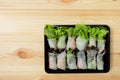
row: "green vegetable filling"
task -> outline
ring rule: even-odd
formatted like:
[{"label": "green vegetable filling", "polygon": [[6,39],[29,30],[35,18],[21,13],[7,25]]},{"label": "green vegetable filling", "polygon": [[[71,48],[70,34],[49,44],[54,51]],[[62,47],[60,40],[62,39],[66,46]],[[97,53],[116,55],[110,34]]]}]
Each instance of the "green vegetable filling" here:
[{"label": "green vegetable filling", "polygon": [[72,54],[73,52],[72,48],[71,50],[70,48],[68,51],[67,49],[67,54]]},{"label": "green vegetable filling", "polygon": [[76,32],[78,36],[80,36],[82,38],[88,39],[89,37],[88,38],[89,28],[91,27],[81,24],[76,24],[75,29]]},{"label": "green vegetable filling", "polygon": [[104,37],[107,35],[108,31],[106,28],[102,27],[101,27],[97,37],[98,40],[104,40]]},{"label": "green vegetable filling", "polygon": [[67,31],[65,30],[68,29],[64,26],[61,26],[57,28],[56,33],[58,37],[65,36],[67,35]]},{"label": "green vegetable filling", "polygon": [[45,28],[45,32],[44,30],[45,35],[49,38],[47,39],[53,39],[57,38],[56,31],[56,29],[54,29],[54,26],[49,24],[47,24]]}]

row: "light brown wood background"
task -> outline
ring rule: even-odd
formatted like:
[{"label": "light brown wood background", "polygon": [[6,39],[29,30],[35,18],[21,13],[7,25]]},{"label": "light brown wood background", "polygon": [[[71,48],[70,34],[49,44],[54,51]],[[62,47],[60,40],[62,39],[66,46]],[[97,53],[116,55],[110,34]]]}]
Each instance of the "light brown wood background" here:
[{"label": "light brown wood background", "polygon": [[[120,0],[0,0],[0,80],[102,80],[119,80],[120,78],[120,46],[119,48],[120,40]],[[109,72],[108,73],[96,74],[47,74],[44,69],[44,27],[46,23],[57,24],[74,24],[78,23],[91,24],[106,24],[110,26],[111,30],[111,49],[110,47],[111,53],[111,68]],[[22,52],[23,56],[27,56],[27,58],[22,58],[16,55],[20,53],[21,54]]]}]

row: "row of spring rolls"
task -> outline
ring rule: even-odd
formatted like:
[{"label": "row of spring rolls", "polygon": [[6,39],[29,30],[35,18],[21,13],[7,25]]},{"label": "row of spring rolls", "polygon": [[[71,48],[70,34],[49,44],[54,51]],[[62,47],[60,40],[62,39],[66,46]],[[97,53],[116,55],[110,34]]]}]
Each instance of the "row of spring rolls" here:
[{"label": "row of spring rolls", "polygon": [[[49,69],[56,70],[59,68],[60,69],[64,70],[68,68],[69,69],[94,69],[103,70],[104,68],[104,64],[103,57],[106,52],[105,47],[105,40],[104,38],[107,33],[108,33],[107,29],[106,29],[102,27],[102,28],[86,26],[84,25],[79,24],[75,25],[75,28],[69,28],[67,30],[64,26],[56,28],[55,30],[53,25],[47,25],[45,29],[45,35],[47,36],[48,40],[49,47],[55,49],[53,50],[60,49],[64,49],[64,51],[62,52],[56,53],[55,51],[54,53],[50,52],[48,53],[49,55]],[[76,49],[80,50],[76,53],[74,53],[75,48]],[[87,55],[85,55],[85,52],[87,52]],[[68,37],[67,41],[66,43],[66,39]]]},{"label": "row of spring rolls", "polygon": [[92,48],[88,47],[86,51],[87,52],[87,56],[84,50],[80,51],[78,51],[75,53],[74,51],[70,50],[65,51],[65,50],[59,53],[53,52],[55,53],[49,52],[49,69],[55,70],[59,69],[64,70],[68,69],[67,68],[72,70],[73,69],[94,69],[103,70],[104,68],[104,64],[103,57],[105,53],[105,50],[104,50],[101,52],[97,51],[94,47]]}]

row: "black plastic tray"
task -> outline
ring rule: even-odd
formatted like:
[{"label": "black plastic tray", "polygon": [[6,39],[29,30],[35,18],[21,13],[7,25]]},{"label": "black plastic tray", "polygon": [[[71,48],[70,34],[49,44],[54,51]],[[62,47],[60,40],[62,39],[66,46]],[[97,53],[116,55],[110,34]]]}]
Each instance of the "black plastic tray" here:
[{"label": "black plastic tray", "polygon": [[[104,62],[104,70],[96,70],[98,69],[94,70],[86,69],[85,70],[81,69],[71,70],[68,69],[64,70],[56,69],[58,70],[53,70],[49,69],[49,68],[48,64],[49,66],[48,55],[49,46],[48,43],[47,38],[44,34],[44,45],[45,45],[44,49],[45,55],[44,53],[45,66],[44,64],[45,68],[45,71],[48,73],[104,73],[109,72],[110,68],[110,27],[107,25],[88,25],[87,23],[87,26],[94,27],[98,26],[102,26],[106,28],[109,32],[106,36],[105,38],[106,42],[105,46],[106,52],[106,53],[103,58]],[[75,27],[75,25],[54,25],[54,27],[64,26],[69,27]]]}]

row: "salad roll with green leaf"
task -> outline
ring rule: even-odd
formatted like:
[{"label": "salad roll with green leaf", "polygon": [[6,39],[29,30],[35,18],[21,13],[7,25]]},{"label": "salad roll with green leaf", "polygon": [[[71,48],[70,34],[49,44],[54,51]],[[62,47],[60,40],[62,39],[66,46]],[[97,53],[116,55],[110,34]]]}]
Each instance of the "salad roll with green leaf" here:
[{"label": "salad roll with green leaf", "polygon": [[54,29],[54,26],[49,24],[47,24],[44,31],[45,31],[45,35],[47,36],[49,47],[55,49],[57,48],[57,40],[56,29]]},{"label": "salad roll with green leaf", "polygon": [[92,47],[96,47],[96,42],[97,36],[100,30],[98,27],[92,27],[94,28],[90,28],[89,31],[89,45],[87,46],[91,47],[94,46]]},{"label": "salad roll with green leaf", "polygon": [[87,46],[88,42],[88,38],[89,26],[88,26],[81,24],[76,24],[75,29],[77,35],[76,42],[76,46],[79,51],[84,50],[85,50],[85,49]]},{"label": "salad roll with green leaf", "polygon": [[97,46],[98,50],[97,59],[97,69],[99,70],[103,70],[104,68],[104,66],[103,57],[106,52],[105,47],[105,42],[107,41],[103,38],[107,35],[108,31],[106,28],[102,27],[101,26],[97,39]]},{"label": "salad roll with green leaf", "polygon": [[56,31],[58,39],[57,46],[58,49],[65,49],[66,47],[66,39],[67,35],[66,28],[65,26],[62,26],[58,27]]},{"label": "salad roll with green leaf", "polygon": [[69,49],[68,51],[67,49],[67,65],[68,69],[74,70],[72,69],[77,69],[76,60],[75,55],[73,51],[74,50]]},{"label": "salad roll with green leaf", "polygon": [[68,28],[67,31],[68,38],[67,43],[67,47],[66,45],[67,50],[70,49],[74,50],[76,48],[75,39],[76,35],[77,37],[77,31],[73,28]]},{"label": "salad roll with green leaf", "polygon": [[99,26],[101,27],[97,37],[97,46],[98,50],[102,49],[103,51],[105,48],[105,43],[107,41],[103,38],[107,35],[108,31],[106,28]]}]

